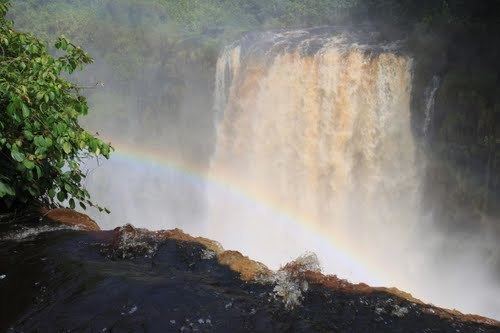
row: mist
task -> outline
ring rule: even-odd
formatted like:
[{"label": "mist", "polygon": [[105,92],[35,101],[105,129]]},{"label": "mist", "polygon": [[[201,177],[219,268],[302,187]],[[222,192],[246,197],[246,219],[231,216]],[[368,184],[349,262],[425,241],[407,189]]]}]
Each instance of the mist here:
[{"label": "mist", "polygon": [[[92,111],[81,125],[112,144],[116,150],[109,161],[88,161],[85,184],[95,201],[111,210],[109,215],[88,211],[104,230],[128,224],[152,230],[177,228],[221,242],[225,248],[237,250],[275,269],[308,251],[317,253],[324,271],[352,281],[400,288],[425,302],[500,319],[500,241],[494,217],[478,214],[457,201],[445,206],[454,211],[466,225],[445,223],[441,213],[435,209],[446,190],[429,180],[430,166],[439,165],[441,157],[431,153],[433,117],[442,83],[435,72],[421,79],[411,53],[367,27],[355,32],[343,9],[334,11],[339,24],[351,27],[343,30],[309,31],[292,27],[278,31],[274,16],[254,19],[239,1],[226,23],[219,25],[220,12],[208,12],[206,21],[217,17],[209,27],[193,33],[199,22],[190,17],[173,20],[172,6],[145,1],[79,1],[72,4],[60,0],[48,7],[43,26],[29,19],[22,0],[14,4],[13,15],[19,27],[34,30],[47,39],[64,32],[94,56],[95,62],[73,78],[83,86]],[[75,21],[66,13],[75,5],[85,19]],[[414,117],[413,108],[421,103],[423,117]],[[245,33],[273,29],[271,33]],[[330,106],[318,100],[334,100]],[[329,36],[340,36],[340,43]],[[321,78],[312,80],[311,73]],[[330,110],[337,112],[329,119]]]}]

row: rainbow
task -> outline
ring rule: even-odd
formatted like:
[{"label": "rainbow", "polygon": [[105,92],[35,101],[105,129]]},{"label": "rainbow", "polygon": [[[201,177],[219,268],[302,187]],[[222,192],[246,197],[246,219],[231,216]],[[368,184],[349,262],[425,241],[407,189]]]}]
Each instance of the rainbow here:
[{"label": "rainbow", "polygon": [[310,220],[307,216],[301,216],[292,209],[279,204],[267,195],[260,192],[250,191],[233,180],[222,172],[215,174],[207,174],[206,170],[192,163],[188,163],[178,155],[163,148],[159,149],[152,147],[147,147],[111,140],[115,149],[111,159],[119,162],[142,166],[148,168],[154,167],[172,172],[180,177],[186,178],[190,181],[209,185],[223,191],[233,198],[269,210],[279,217],[279,221],[286,221],[287,227],[295,228],[313,235],[319,242],[328,244],[329,249],[333,249],[335,260],[339,260],[356,270],[358,276],[363,276],[363,282],[379,285],[386,280],[382,278],[383,274],[377,267],[363,259],[362,255],[353,251],[346,245],[347,241],[336,235]]}]

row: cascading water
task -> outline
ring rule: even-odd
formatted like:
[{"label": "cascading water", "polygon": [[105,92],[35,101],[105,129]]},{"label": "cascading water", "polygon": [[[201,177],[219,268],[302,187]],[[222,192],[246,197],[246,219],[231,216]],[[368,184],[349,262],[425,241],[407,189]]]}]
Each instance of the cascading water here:
[{"label": "cascading water", "polygon": [[[388,254],[395,246],[386,239],[404,237],[414,226],[419,183],[415,147],[410,127],[411,59],[379,47],[355,44],[352,36],[345,33],[330,37],[331,33],[313,33],[305,30],[257,37],[253,36],[225,50],[218,62],[215,101],[220,120],[215,154],[212,161],[211,172],[216,177],[223,177],[253,197],[259,198],[267,204],[322,229],[327,234],[340,234],[347,252],[355,252],[373,262],[373,246]],[[215,221],[227,220],[220,213],[227,214],[224,206]],[[273,244],[287,241],[276,234]],[[395,256],[403,254],[404,248],[392,251]],[[240,226],[242,217],[238,215],[234,223]],[[253,221],[264,228],[268,223]]]},{"label": "cascading water", "polygon": [[423,128],[423,133],[424,137],[427,137],[432,120],[435,102],[435,97],[440,85],[440,79],[438,76],[434,76],[430,85],[426,88],[425,93],[425,116]]},{"label": "cascading water", "polygon": [[[461,280],[445,291],[448,275],[434,272],[429,261],[435,254],[440,238],[426,232],[419,223],[422,175],[425,162],[420,158],[411,128],[410,104],[412,85],[412,59],[398,51],[398,44],[380,44],[369,35],[322,29],[312,30],[250,34],[224,51],[218,60],[216,77],[215,108],[217,115],[217,143],[210,170],[210,178],[220,180],[229,186],[208,188],[209,211],[205,234],[222,242],[226,247],[237,249],[275,268],[308,249],[317,253],[326,272],[369,283],[395,285],[415,293],[419,297],[449,306],[463,306],[455,293]],[[475,291],[478,298],[467,310],[492,309]],[[437,78],[429,92],[428,118],[439,83]]]}]

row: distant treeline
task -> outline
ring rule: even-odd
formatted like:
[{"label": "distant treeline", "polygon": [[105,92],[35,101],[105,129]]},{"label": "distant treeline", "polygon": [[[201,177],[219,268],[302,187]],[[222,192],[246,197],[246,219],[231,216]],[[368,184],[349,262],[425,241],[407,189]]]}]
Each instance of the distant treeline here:
[{"label": "distant treeline", "polygon": [[169,42],[188,41],[204,35],[204,43],[222,43],[235,38],[244,31],[263,29],[301,27],[355,23],[383,23],[399,29],[413,29],[416,25],[422,28],[435,30],[453,26],[457,29],[464,26],[488,29],[499,23],[498,11],[500,6],[498,1],[490,0],[477,1],[471,0],[54,0],[16,0],[12,14],[16,19],[16,24],[21,27],[36,27],[35,32],[44,39],[53,39],[63,32],[78,43],[91,46],[100,51],[104,51],[113,63],[125,72],[130,69],[131,64],[139,63],[149,56],[152,47],[157,47]]}]

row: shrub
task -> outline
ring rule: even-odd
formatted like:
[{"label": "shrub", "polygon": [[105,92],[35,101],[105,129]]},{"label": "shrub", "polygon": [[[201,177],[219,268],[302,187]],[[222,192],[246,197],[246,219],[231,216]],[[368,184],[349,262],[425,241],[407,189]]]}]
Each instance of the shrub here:
[{"label": "shrub", "polygon": [[78,123],[78,118],[88,113],[88,107],[86,100],[80,93],[82,89],[63,77],[92,62],[92,58],[81,49],[62,37],[57,40],[55,47],[61,55],[57,57],[51,55],[44,44],[32,35],[14,30],[12,22],[4,18],[10,3],[4,0],[0,0],[0,202],[7,206],[15,202],[43,201],[50,204],[67,202],[72,209],[77,201],[84,210],[87,204],[92,205],[88,193],[81,184],[85,176],[80,167],[80,161],[91,156],[108,158],[112,148],[83,129]]}]

